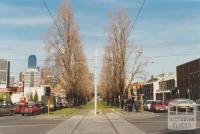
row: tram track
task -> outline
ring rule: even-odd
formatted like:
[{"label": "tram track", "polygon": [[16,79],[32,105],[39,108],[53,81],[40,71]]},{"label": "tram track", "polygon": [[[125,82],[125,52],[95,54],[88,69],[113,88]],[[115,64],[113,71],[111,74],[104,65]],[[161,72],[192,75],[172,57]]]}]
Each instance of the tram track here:
[{"label": "tram track", "polygon": [[103,114],[111,125],[114,130],[116,134],[121,134],[119,132],[113,123],[107,115],[105,110],[102,110],[102,112]]},{"label": "tram track", "polygon": [[[85,119],[89,112],[89,110],[87,110],[81,119],[76,125],[73,129],[70,134],[74,134],[76,130],[77,130],[84,119]],[[71,117],[70,116],[70,118],[71,118]]]}]

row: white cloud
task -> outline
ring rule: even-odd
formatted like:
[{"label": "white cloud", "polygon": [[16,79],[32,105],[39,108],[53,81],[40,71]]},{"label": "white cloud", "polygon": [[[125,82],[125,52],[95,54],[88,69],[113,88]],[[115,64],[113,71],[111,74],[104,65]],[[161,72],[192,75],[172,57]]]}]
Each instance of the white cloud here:
[{"label": "white cloud", "polygon": [[30,6],[21,6],[4,4],[0,3],[1,14],[2,13],[9,13],[7,14],[12,13],[18,13],[16,14],[21,13],[33,13],[33,12],[37,13],[42,11],[42,8]]},{"label": "white cloud", "polygon": [[49,17],[43,16],[34,16],[36,17],[31,17],[15,18],[0,18],[0,25],[5,25],[14,26],[18,26],[33,25],[44,25],[49,24],[51,23],[51,19]]},{"label": "white cloud", "polygon": [[24,6],[8,4],[2,4],[1,2],[0,7],[1,10],[0,15],[0,25],[16,26],[31,25],[35,25],[48,24],[52,21],[50,17],[48,15],[45,9],[41,7],[31,6]]}]

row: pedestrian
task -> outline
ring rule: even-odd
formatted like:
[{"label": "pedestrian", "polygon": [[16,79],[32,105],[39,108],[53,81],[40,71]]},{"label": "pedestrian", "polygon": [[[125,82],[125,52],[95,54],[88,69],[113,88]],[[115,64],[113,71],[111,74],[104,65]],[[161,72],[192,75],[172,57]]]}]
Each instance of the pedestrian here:
[{"label": "pedestrian", "polygon": [[135,101],[135,106],[136,112],[139,112],[139,107],[140,105],[138,100]]},{"label": "pedestrian", "polygon": [[128,107],[128,112],[131,112],[132,110],[132,99],[130,98],[129,97],[127,101]]},{"label": "pedestrian", "polygon": [[122,99],[121,102],[121,109],[125,108],[124,107],[124,99]]},{"label": "pedestrian", "polygon": [[127,101],[128,100],[124,99],[124,103],[125,111],[127,111]]}]

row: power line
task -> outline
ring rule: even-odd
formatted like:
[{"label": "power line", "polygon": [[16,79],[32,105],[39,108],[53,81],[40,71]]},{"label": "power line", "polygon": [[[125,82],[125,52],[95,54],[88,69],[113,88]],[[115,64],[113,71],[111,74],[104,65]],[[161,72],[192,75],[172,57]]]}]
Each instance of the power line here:
[{"label": "power line", "polygon": [[196,53],[194,54],[180,54],[166,55],[155,56],[147,57],[148,58],[163,58],[174,57],[178,57],[187,56],[196,55],[200,55],[200,53]]},{"label": "power line", "polygon": [[[17,59],[18,58],[14,59],[8,59],[6,60],[13,61],[29,61],[26,59],[19,59],[21,58]],[[54,59],[48,60],[43,59],[39,60],[36,61],[56,61]],[[94,61],[96,59],[90,58],[85,60],[91,61]]]},{"label": "power line", "polygon": [[[195,55],[200,55],[200,51],[199,53],[193,53],[179,54],[165,55],[151,56],[147,56],[143,58],[161,58],[176,57],[190,56]],[[14,61],[29,61],[26,59],[9,59],[7,60]],[[94,61],[96,59],[94,58],[86,58],[86,60],[90,61]],[[36,60],[39,61],[48,61],[44,59],[40,59],[42,60]],[[102,59],[101,60],[104,58],[98,58],[98,60]],[[53,59],[51,60],[49,61],[56,61]],[[134,57],[130,58],[132,57],[129,58],[131,59]]]},{"label": "power line", "polygon": [[143,2],[140,8],[139,9],[139,10],[133,23],[133,27],[132,25],[133,28],[136,24],[136,23],[138,20],[142,12],[144,6],[146,2],[146,0],[143,0]]},{"label": "power line", "polygon": [[47,11],[54,24],[56,27],[56,28],[58,31],[60,35],[63,39],[64,41],[63,35],[62,37],[62,33],[60,29],[53,16],[48,6],[48,5],[45,0],[42,0],[43,4]]}]

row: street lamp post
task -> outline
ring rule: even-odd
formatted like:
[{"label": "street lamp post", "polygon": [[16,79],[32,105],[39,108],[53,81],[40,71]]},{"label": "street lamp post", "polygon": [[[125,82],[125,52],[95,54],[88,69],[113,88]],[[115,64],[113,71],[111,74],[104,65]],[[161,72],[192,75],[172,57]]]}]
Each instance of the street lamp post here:
[{"label": "street lamp post", "polygon": [[95,65],[94,69],[95,73],[95,92],[94,105],[94,114],[96,117],[97,109],[97,69],[96,71],[97,63],[97,49],[96,47],[95,54]]},{"label": "street lamp post", "polygon": [[189,100],[190,98],[190,89],[187,89]]}]

